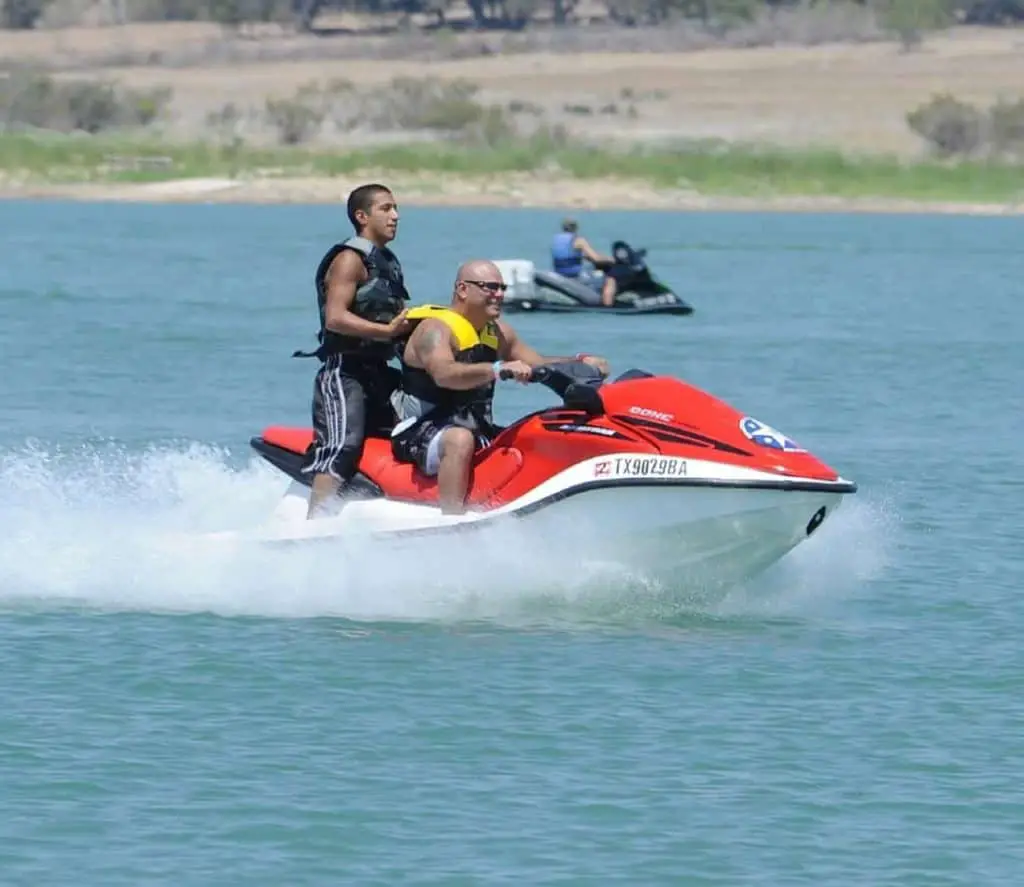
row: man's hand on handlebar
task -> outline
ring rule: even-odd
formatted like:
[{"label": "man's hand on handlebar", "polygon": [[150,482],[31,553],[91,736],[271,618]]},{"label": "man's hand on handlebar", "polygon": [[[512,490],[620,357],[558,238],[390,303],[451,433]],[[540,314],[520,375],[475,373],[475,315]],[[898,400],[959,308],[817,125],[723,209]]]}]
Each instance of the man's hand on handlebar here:
[{"label": "man's hand on handlebar", "polygon": [[524,362],[519,360],[513,360],[500,362],[499,378],[504,379],[512,378],[524,384],[530,382],[534,369]]},{"label": "man's hand on handlebar", "polygon": [[602,357],[591,355],[582,355],[580,360],[597,370],[605,378],[609,375],[610,369],[608,362]]}]

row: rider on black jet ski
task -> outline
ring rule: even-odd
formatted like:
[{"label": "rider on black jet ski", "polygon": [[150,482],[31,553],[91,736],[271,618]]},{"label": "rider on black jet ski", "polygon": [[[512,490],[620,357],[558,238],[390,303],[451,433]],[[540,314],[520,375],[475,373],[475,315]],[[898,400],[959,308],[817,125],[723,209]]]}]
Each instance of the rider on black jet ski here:
[{"label": "rider on black jet ski", "polygon": [[450,306],[421,305],[408,311],[408,320],[418,325],[398,353],[402,372],[401,388],[391,398],[399,420],[391,437],[395,459],[414,463],[425,475],[438,477],[440,505],[443,513],[462,513],[465,508],[471,462],[476,448],[486,446],[498,431],[491,417],[495,383],[502,369],[524,384],[529,380],[533,368],[550,363],[580,359],[595,367],[605,377],[609,366],[603,358],[579,354],[574,357],[543,357],[521,340],[511,326],[499,319],[506,285],[496,264],[486,260],[472,260],[459,267]]},{"label": "rider on black jet ski", "polygon": [[553,270],[564,277],[580,280],[588,285],[593,278],[592,272],[585,271],[583,264],[584,258],[590,261],[595,267],[604,266],[605,269],[601,293],[603,306],[613,306],[618,287],[617,281],[612,272],[615,262],[614,258],[596,252],[585,238],[578,233],[578,223],[573,219],[567,218],[562,221],[562,231],[554,236],[551,249]]}]

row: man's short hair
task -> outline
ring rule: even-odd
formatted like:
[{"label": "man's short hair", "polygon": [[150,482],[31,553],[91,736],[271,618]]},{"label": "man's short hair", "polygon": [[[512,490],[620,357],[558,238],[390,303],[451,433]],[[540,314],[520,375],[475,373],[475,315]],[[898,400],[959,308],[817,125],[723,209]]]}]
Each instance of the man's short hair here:
[{"label": "man's short hair", "polygon": [[562,231],[569,233],[576,233],[578,229],[578,225],[576,220],[572,218],[565,218],[562,222]]},{"label": "man's short hair", "polygon": [[391,193],[390,189],[380,183],[369,183],[357,187],[349,194],[347,202],[347,216],[358,234],[362,229],[356,217],[356,212],[361,211],[368,214],[372,208],[376,196],[381,193]]}]

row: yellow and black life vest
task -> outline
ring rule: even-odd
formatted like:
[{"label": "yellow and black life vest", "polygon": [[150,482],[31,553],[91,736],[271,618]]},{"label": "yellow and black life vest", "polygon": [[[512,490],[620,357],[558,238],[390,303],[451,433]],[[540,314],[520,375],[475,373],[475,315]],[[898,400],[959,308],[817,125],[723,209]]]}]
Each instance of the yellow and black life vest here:
[{"label": "yellow and black life vest", "polygon": [[[405,396],[414,398],[420,402],[415,412],[423,417],[427,414],[450,414],[475,419],[482,429],[493,425],[492,404],[495,384],[493,379],[487,384],[473,389],[457,390],[440,388],[426,370],[408,365],[404,358],[404,341],[398,351],[401,364],[402,381],[400,386]],[[499,359],[500,340],[497,324],[490,322],[479,333],[465,317],[447,307],[435,305],[422,305],[408,310],[406,317],[416,325],[424,319],[438,319],[448,327],[457,345],[454,351],[456,362],[471,364],[493,363]]]}]

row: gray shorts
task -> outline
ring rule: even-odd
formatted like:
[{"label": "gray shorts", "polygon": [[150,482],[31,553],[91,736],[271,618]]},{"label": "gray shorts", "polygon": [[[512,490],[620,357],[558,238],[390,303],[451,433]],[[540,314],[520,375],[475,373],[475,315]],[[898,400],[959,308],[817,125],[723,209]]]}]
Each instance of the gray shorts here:
[{"label": "gray shorts", "polygon": [[[429,421],[411,418],[397,424],[392,435],[393,442],[404,432],[411,431],[410,435],[403,440],[404,445],[402,454],[404,461],[411,461],[426,476],[434,476],[438,473],[441,457],[441,442],[444,431],[453,426],[452,424],[435,424]],[[413,428],[417,421],[421,423],[419,427]]]},{"label": "gray shorts", "polygon": [[422,471],[428,476],[435,476],[438,472],[441,459],[441,447],[443,434],[448,428],[457,427],[452,425],[444,425],[437,429],[436,433],[431,436],[427,444]]},{"label": "gray shorts", "polygon": [[[395,426],[392,436],[393,453],[397,459],[415,464],[422,474],[432,477],[437,475],[442,455],[441,448],[443,434],[447,429],[455,427],[464,427],[456,421],[449,421],[442,419],[436,422],[429,418],[408,418]],[[476,434],[476,446],[479,448],[488,445],[489,439],[480,434]]]}]

